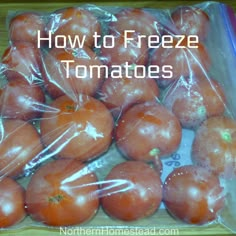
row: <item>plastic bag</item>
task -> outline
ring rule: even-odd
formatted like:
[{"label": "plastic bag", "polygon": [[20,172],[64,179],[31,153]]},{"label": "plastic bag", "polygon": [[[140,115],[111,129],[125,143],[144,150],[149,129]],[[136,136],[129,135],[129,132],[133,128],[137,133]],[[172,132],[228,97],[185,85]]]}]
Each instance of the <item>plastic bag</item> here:
[{"label": "plastic bag", "polygon": [[[164,10],[154,9],[136,9],[116,7],[99,7],[92,5],[64,8],[52,13],[12,13],[8,15],[9,45],[3,55],[0,68],[2,89],[0,96],[1,126],[0,161],[1,184],[10,197],[4,198],[0,215],[0,227],[55,226],[114,227],[127,226],[147,229],[164,226],[161,218],[167,210],[175,219],[170,216],[169,226],[177,219],[194,226],[219,222],[234,231],[235,213],[235,192],[234,181],[236,172],[235,153],[236,106],[233,98],[236,85],[234,78],[236,62],[235,51],[235,17],[224,4],[207,2],[195,6]],[[14,202],[20,213],[16,217],[9,204]]]}]

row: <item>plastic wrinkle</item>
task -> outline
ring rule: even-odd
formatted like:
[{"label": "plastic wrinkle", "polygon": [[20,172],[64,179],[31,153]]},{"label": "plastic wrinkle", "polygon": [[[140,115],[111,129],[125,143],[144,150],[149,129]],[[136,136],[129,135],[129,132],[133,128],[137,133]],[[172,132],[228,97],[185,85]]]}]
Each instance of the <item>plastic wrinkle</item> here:
[{"label": "plastic wrinkle", "polygon": [[[233,11],[223,4],[215,2],[204,2],[193,6],[181,6],[171,9],[137,8],[112,6],[98,6],[91,4],[70,6],[51,12],[9,12],[6,19],[9,40],[0,63],[0,185],[7,181],[18,183],[19,191],[14,193],[16,197],[24,197],[24,206],[18,221],[12,222],[6,229],[26,228],[31,226],[50,227],[76,227],[81,225],[83,229],[97,227],[129,228],[136,227],[142,229],[164,227],[158,223],[164,220],[159,218],[166,210],[172,218],[182,221],[166,225],[182,227],[182,222],[194,225],[208,225],[219,223],[236,233],[236,107],[235,98],[236,84],[235,80],[236,68],[236,19]],[[0,192],[0,231],[3,223],[8,221],[13,213],[16,202],[12,201],[12,193],[6,190]],[[31,21],[36,23],[33,28],[24,29],[24,23],[28,25]],[[20,23],[21,16],[26,20]],[[27,218],[23,220],[27,211]]]}]

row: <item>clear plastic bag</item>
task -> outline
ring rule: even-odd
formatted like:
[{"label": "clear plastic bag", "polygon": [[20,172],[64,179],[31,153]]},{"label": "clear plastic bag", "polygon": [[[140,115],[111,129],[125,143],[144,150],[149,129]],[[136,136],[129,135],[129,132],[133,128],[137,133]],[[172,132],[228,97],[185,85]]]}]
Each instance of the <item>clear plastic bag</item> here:
[{"label": "clear plastic bag", "polygon": [[[6,205],[14,202],[13,196],[10,203],[2,196],[4,204],[0,211],[0,228],[15,228],[32,226],[45,227],[53,226],[62,227],[72,226],[95,227],[140,227],[144,229],[154,227],[173,226],[179,220],[190,225],[220,223],[235,232],[235,205],[236,143],[235,139],[236,127],[236,103],[234,102],[236,57],[236,48],[235,17],[229,8],[222,4],[214,2],[205,2],[198,5],[165,10],[155,9],[138,9],[89,5],[70,7],[50,13],[30,13],[18,12],[9,14],[7,21],[9,32],[9,46],[3,55],[0,67],[1,77],[0,109],[1,113],[0,165],[1,183],[16,181],[26,190],[23,199],[14,200],[22,208],[25,201],[25,212],[12,220],[13,214]],[[171,215],[167,223],[160,219],[166,212],[166,207]],[[17,185],[20,192],[24,191]]]}]

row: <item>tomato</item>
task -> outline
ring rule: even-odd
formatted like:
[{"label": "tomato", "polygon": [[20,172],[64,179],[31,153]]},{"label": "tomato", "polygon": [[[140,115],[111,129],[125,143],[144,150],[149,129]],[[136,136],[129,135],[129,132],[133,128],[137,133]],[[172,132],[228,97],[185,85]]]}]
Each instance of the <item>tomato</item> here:
[{"label": "tomato", "polygon": [[106,44],[101,47],[100,53],[100,57],[103,63],[109,66],[121,66],[127,62],[130,66],[131,64],[142,65],[146,65],[148,61],[148,48],[147,43],[144,42],[140,45],[138,45],[138,36],[136,33],[132,33],[128,36],[134,40],[126,40],[126,38],[124,34],[115,34],[113,35],[114,39],[114,44],[113,46],[111,40],[107,40]]},{"label": "tomato", "polygon": [[180,124],[177,118],[169,111],[162,105],[155,102],[148,102],[144,103],[135,105],[125,112],[121,117],[118,123],[116,131],[116,142],[118,147],[122,152],[126,156],[130,158],[135,160],[152,161],[157,157],[162,157],[167,156],[176,151],[179,146],[181,140],[182,132]]},{"label": "tomato", "polygon": [[42,82],[41,74],[42,66],[41,55],[40,51],[36,46],[31,43],[27,42],[13,42],[4,52],[2,58],[2,62],[5,66],[6,68],[6,72],[10,70],[20,73],[30,82],[28,83],[37,83],[37,84]]},{"label": "tomato", "polygon": [[82,94],[78,96],[78,100],[74,101],[66,96],[62,96],[53,101],[49,110],[46,110],[41,120],[40,126],[43,143],[55,154],[63,158],[74,158],[84,161],[96,157],[106,151],[111,143],[113,127],[113,119],[109,111],[103,103],[89,96],[83,95]]},{"label": "tomato", "polygon": [[209,30],[210,21],[209,17],[206,12],[199,8],[194,6],[180,6],[175,9],[171,14],[171,19],[174,25],[177,29],[179,33],[179,34],[192,35],[196,35],[198,36],[200,40],[204,40],[207,37]]},{"label": "tomato", "polygon": [[99,206],[97,177],[90,169],[89,167],[76,160],[68,159],[64,159],[62,160],[56,160],[46,164],[38,169],[36,173],[32,177],[26,191],[26,201],[27,211],[34,220],[50,226],[66,226],[80,224],[91,219],[95,214]]},{"label": "tomato", "polygon": [[109,28],[111,32],[118,32],[122,34],[125,30],[132,30],[141,35],[145,35],[146,36],[159,34],[159,36],[162,32],[162,27],[159,21],[153,16],[148,12],[142,9],[134,8],[127,8],[122,10],[121,10],[115,15],[115,19],[110,22]]},{"label": "tomato", "polygon": [[11,41],[13,42],[20,41],[29,42],[34,44],[37,45],[38,39],[38,31],[40,31],[40,37],[45,38],[45,26],[44,17],[41,15],[37,13],[31,12],[27,12],[19,14],[15,16],[10,20],[9,29],[9,36]]},{"label": "tomato", "polygon": [[[153,51],[150,60],[150,65],[157,65],[161,68],[164,68],[165,65],[171,66],[173,75],[172,78],[167,78],[163,77],[157,78],[159,85],[165,87],[174,81],[182,77],[189,77],[193,76],[198,77],[205,77],[211,65],[211,60],[208,51],[205,46],[201,43],[195,43],[196,48],[191,48],[187,46],[188,42],[187,37],[181,42],[179,41],[181,48],[177,47],[178,40],[174,39],[173,41],[173,45],[169,48],[161,46]],[[165,74],[164,72],[159,74]]]},{"label": "tomato", "polygon": [[133,76],[130,78],[124,77],[121,79],[108,78],[102,86],[100,93],[100,98],[111,111],[114,117],[118,117],[128,109],[132,104],[140,103],[157,99],[159,95],[159,89],[155,81],[155,80],[147,78],[140,79]]},{"label": "tomato", "polygon": [[212,117],[206,120],[199,128],[196,133],[192,148],[192,158],[194,163],[198,165],[203,166],[212,171],[216,174],[220,175],[224,175],[225,177],[233,175],[233,173],[236,174],[236,121],[230,118],[223,116],[218,116],[216,117]]},{"label": "tomato", "polygon": [[184,166],[174,169],[167,177],[164,183],[163,188],[163,200],[165,205],[167,209],[174,217],[183,221],[190,224],[196,224],[201,225],[212,221],[216,219],[217,215],[224,205],[224,195],[223,190],[217,177],[206,169],[196,166]]},{"label": "tomato", "polygon": [[6,228],[14,225],[20,222],[24,219],[26,215],[24,203],[25,194],[25,190],[18,183],[12,179],[8,177],[4,177],[6,178],[0,178],[0,190],[1,188],[0,195],[0,228]]},{"label": "tomato", "polygon": [[117,165],[113,168],[107,176],[102,187],[102,205],[105,211],[109,216],[125,221],[132,221],[147,217],[153,214],[158,208],[162,199],[162,186],[160,178],[156,171],[147,164],[143,162],[135,161],[128,161]]},{"label": "tomato", "polygon": [[31,160],[40,158],[40,152],[42,151],[43,147],[41,143],[40,137],[37,131],[32,124],[26,122],[21,120],[11,119],[7,120],[1,120],[1,129],[0,136],[1,134],[0,150],[0,176],[6,176],[17,177],[23,174],[25,168],[27,168]]},{"label": "tomato", "polygon": [[167,108],[171,110],[177,117],[180,121],[182,126],[185,128],[196,128],[208,117],[219,115],[223,114],[225,109],[226,99],[222,88],[220,84],[215,80],[208,78],[182,78],[171,85],[166,94],[164,98],[163,102]]},{"label": "tomato", "polygon": [[39,117],[44,108],[44,104],[45,100],[44,94],[42,90],[39,86],[33,84],[29,84],[27,80],[25,80],[20,74],[16,76],[18,77],[11,78],[7,84],[0,90],[0,112],[2,117],[7,118],[13,118],[17,119],[28,120],[33,119]]},{"label": "tomato", "polygon": [[[103,81],[104,77],[104,69],[98,70],[90,71],[91,66],[100,66],[103,64],[101,62],[94,52],[88,47],[84,47],[83,49],[72,49],[68,48],[64,49],[55,48],[51,50],[45,55],[44,60],[44,65],[45,69],[44,76],[45,87],[48,92],[52,98],[56,98],[62,95],[66,94],[74,99],[78,94],[83,93],[89,95],[94,95],[100,86]],[[69,61],[75,61],[68,64],[68,65],[62,60]],[[76,66],[80,66],[80,68],[76,69]]]},{"label": "tomato", "polygon": [[[48,35],[51,31],[54,41],[56,36],[60,36],[66,37],[70,36],[73,43],[74,41],[79,42],[75,39],[78,37],[81,43],[84,37],[84,44],[90,47],[94,47],[94,38],[93,36],[96,31],[99,36],[101,33],[101,27],[99,22],[97,18],[90,12],[88,10],[77,7],[68,7],[70,8],[61,9],[57,11],[50,16],[50,20],[47,26],[47,31]],[[63,45],[64,39],[58,40],[59,45]],[[80,46],[77,43],[75,46],[76,47]],[[67,41],[69,41],[68,39],[67,37]]]}]

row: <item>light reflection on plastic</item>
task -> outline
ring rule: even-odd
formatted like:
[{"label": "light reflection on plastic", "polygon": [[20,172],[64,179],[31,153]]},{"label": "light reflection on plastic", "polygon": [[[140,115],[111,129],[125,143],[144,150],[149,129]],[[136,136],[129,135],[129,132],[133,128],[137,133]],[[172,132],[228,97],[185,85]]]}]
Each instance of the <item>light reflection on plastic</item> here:
[{"label": "light reflection on plastic", "polygon": [[[124,179],[113,179],[115,180],[111,180],[103,181],[103,184],[107,184],[102,190],[103,194],[102,192],[101,197],[109,195],[109,196],[113,194],[124,192],[126,192],[130,190],[134,189],[135,185],[131,181]],[[119,189],[116,188],[119,187]]]},{"label": "light reflection on plastic", "polygon": [[95,140],[97,140],[97,138],[102,138],[104,137],[103,133],[99,133],[95,127],[89,122],[88,121],[84,131],[91,137]]}]

